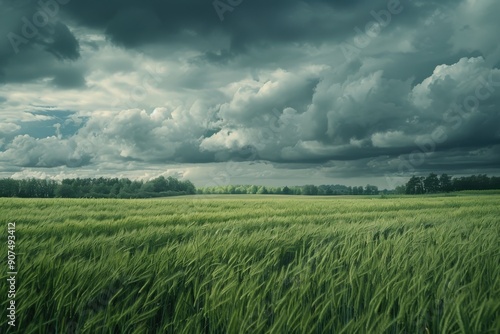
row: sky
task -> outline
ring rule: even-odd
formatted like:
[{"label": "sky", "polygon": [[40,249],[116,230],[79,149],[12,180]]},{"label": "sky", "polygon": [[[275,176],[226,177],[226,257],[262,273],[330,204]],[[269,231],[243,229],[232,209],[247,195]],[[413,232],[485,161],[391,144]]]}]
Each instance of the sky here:
[{"label": "sky", "polygon": [[500,159],[500,43],[498,38],[500,2],[496,0],[306,0],[215,0],[0,0],[0,177],[26,178],[119,177],[149,179],[162,175],[191,180],[198,187],[232,184],[255,184],[276,186],[314,184],[376,185],[382,189],[392,189],[415,174],[446,173],[455,176],[477,174],[499,175]]}]

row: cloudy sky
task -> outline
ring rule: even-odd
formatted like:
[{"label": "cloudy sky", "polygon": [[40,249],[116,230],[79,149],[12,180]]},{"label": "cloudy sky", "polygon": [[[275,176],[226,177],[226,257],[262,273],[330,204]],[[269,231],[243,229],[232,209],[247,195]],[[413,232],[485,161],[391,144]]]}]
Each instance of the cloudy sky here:
[{"label": "cloudy sky", "polygon": [[328,184],[365,185],[369,183],[390,189],[413,174],[442,173],[457,175],[480,173],[498,174],[500,163],[500,51],[498,17],[500,2],[496,0],[272,0],[180,0],[0,0],[0,177],[71,177],[104,176],[142,178],[169,175],[192,180],[197,186],[250,183],[275,185]]}]

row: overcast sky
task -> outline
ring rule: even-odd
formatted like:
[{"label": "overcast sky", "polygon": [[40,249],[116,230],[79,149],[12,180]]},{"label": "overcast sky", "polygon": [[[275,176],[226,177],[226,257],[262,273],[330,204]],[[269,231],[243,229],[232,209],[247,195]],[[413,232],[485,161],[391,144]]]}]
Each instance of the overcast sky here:
[{"label": "overcast sky", "polygon": [[500,163],[500,51],[498,17],[500,2],[496,0],[311,0],[307,1],[289,0],[182,0],[0,0],[0,177],[49,177],[54,178],[107,176],[149,179],[164,174],[192,180],[198,186],[225,184],[254,184],[287,185],[316,184],[376,185],[390,189],[413,174],[446,173],[453,175],[485,173],[498,174]]}]

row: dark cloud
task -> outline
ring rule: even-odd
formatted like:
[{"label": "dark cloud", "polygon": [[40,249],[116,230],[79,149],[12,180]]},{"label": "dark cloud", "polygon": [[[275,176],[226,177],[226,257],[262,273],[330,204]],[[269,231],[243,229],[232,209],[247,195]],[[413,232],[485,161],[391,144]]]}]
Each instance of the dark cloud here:
[{"label": "dark cloud", "polygon": [[86,86],[85,85],[85,79],[83,75],[79,69],[71,68],[65,68],[58,71],[54,71],[53,76],[52,82],[56,87],[64,89],[72,89]]},{"label": "dark cloud", "polygon": [[[32,80],[36,75],[27,75],[22,69],[19,73],[15,70],[20,67],[41,67],[50,70],[47,66],[52,67],[61,66],[61,61],[68,60],[77,60],[80,56],[78,41],[65,23],[61,21],[63,14],[59,4],[57,11],[48,12],[40,7],[36,1],[4,1],[0,18],[0,32],[2,36],[0,43],[0,82],[15,82]],[[54,59],[46,58],[46,53],[53,55]]]},{"label": "dark cloud", "polygon": [[70,31],[67,26],[59,22],[54,26],[54,31],[51,37],[51,40],[45,43],[46,50],[53,54],[58,58],[62,60],[66,59],[71,60],[77,60],[80,56],[79,47],[79,43],[75,37]]},{"label": "dark cloud", "polygon": [[[4,1],[0,25],[0,75],[1,93],[0,162],[10,166],[38,168],[114,167],[121,164],[144,169],[149,165],[176,164],[180,166],[239,163],[248,175],[278,178],[275,170],[286,170],[281,177],[290,178],[306,170],[318,181],[330,177],[401,175],[421,171],[490,171],[499,167],[500,123],[500,48],[497,41],[499,3],[494,1],[426,1],[368,0],[346,1],[309,0],[247,1],[228,7],[226,1],[88,0],[71,0],[66,4],[58,3],[57,12],[44,24],[32,25],[42,18],[36,1]],[[53,110],[71,110],[66,114],[55,114]]]},{"label": "dark cloud", "polygon": [[338,40],[354,34],[353,27],[358,26],[362,27],[375,18],[369,13],[384,11],[390,6],[403,9],[398,15],[399,24],[409,24],[427,16],[437,9],[447,10],[458,5],[457,1],[428,1],[424,3],[415,4],[409,1],[388,1],[384,0],[370,1],[330,1],[326,0],[304,1],[242,1],[239,5],[224,7],[230,9],[219,15],[212,1],[191,0],[179,2],[159,1],[154,0],[142,1],[131,0],[121,1],[77,1],[73,0],[63,7],[64,12],[79,24],[104,30],[111,39],[119,44],[132,47],[155,42],[174,40],[178,42],[181,37],[184,43],[190,44],[197,39],[206,37],[219,31],[231,36],[232,48],[236,50],[243,50],[246,46],[264,43],[291,42],[322,43],[326,41]]}]

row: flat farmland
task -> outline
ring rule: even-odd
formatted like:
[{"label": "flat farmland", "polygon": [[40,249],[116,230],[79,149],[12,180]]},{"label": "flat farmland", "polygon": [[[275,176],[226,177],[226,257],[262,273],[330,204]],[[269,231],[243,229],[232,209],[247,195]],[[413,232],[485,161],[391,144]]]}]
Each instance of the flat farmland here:
[{"label": "flat farmland", "polygon": [[[453,196],[411,197],[317,197],[249,195],[186,197],[146,200],[68,199],[0,199],[0,215],[4,253],[2,281],[7,280],[7,224],[15,221],[16,285],[16,327],[7,326],[6,310],[1,318],[2,332],[39,333],[419,333],[500,333],[500,195],[476,193]],[[7,310],[8,285],[1,284],[1,309]]]}]

